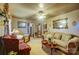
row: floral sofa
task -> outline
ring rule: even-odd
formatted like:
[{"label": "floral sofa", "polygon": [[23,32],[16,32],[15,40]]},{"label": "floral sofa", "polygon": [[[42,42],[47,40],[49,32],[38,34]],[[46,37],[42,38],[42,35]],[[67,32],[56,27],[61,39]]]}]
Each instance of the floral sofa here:
[{"label": "floral sofa", "polygon": [[52,43],[57,44],[59,49],[64,52],[70,54],[76,54],[77,51],[79,46],[79,37],[78,37],[74,35],[63,33],[55,32],[57,33],[52,33],[50,37],[51,39],[51,43],[47,36],[49,34],[45,34],[44,36],[44,40],[42,41],[48,42],[50,45]]}]

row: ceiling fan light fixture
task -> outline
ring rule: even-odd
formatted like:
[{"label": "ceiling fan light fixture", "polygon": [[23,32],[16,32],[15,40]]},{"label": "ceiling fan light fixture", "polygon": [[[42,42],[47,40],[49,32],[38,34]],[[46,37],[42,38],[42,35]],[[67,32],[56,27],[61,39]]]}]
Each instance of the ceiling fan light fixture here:
[{"label": "ceiling fan light fixture", "polygon": [[46,18],[46,16],[44,15],[39,15],[38,18],[40,20],[42,20]]}]

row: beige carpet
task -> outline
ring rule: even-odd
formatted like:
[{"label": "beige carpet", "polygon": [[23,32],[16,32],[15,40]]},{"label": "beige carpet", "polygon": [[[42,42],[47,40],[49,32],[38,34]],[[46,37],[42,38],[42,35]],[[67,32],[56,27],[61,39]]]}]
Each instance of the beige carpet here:
[{"label": "beige carpet", "polygon": [[26,44],[29,44],[31,48],[30,56],[31,55],[46,55],[48,54],[44,52],[41,47],[42,47],[41,42],[42,39],[40,38],[31,38],[31,40]]}]

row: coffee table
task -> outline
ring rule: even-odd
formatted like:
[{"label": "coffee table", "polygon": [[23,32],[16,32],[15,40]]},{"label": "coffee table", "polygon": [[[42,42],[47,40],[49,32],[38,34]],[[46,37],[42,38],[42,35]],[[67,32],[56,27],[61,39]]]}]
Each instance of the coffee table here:
[{"label": "coffee table", "polygon": [[56,52],[58,49],[57,44],[47,44],[46,47],[50,49],[50,54],[53,55],[55,51]]},{"label": "coffee table", "polygon": [[58,50],[58,45],[56,44],[48,44],[47,42],[45,45],[43,41],[42,46],[43,50],[51,55],[54,55]]}]

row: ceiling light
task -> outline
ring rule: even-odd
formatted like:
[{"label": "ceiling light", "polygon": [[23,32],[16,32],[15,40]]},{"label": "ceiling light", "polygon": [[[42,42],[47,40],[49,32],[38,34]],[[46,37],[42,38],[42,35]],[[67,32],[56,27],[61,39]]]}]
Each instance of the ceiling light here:
[{"label": "ceiling light", "polygon": [[43,20],[47,17],[45,15],[42,15],[38,16],[38,18],[39,21],[45,21]]},{"label": "ceiling light", "polygon": [[44,5],[45,4],[41,3],[39,5],[39,11],[44,11]]},{"label": "ceiling light", "polygon": [[39,16],[39,19],[44,19],[46,17],[44,16]]},{"label": "ceiling light", "polygon": [[40,8],[43,8],[44,6],[43,2],[42,4],[41,2],[39,5]]},{"label": "ceiling light", "polygon": [[38,17],[38,18],[40,21],[44,21],[44,20],[46,17],[44,13],[44,5],[45,4],[41,3],[39,5]]}]

